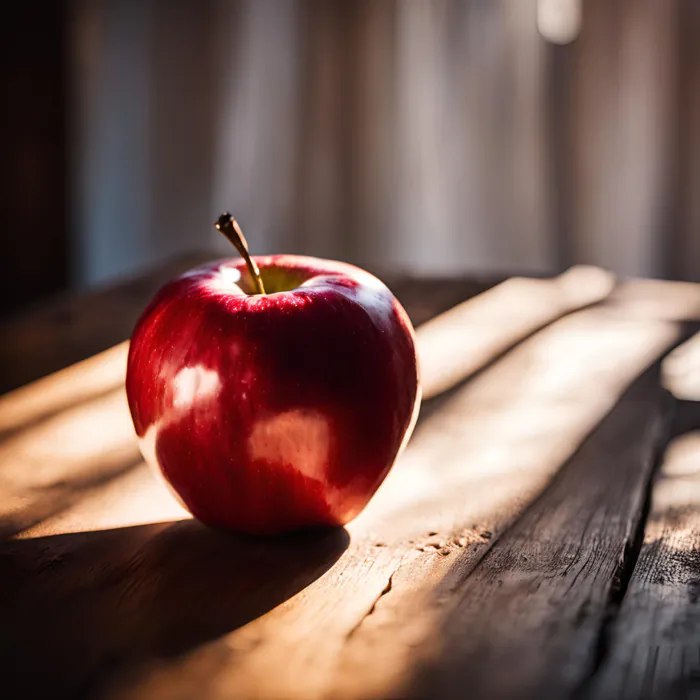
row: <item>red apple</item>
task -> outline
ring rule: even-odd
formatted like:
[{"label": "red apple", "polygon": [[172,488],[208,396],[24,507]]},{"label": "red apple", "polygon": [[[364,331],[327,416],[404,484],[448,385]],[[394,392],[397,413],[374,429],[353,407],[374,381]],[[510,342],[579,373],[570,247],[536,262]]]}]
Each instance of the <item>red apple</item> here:
[{"label": "red apple", "polygon": [[[387,287],[372,275],[350,264],[284,254],[250,259],[246,257],[223,260],[194,269],[163,287],[140,318],[131,340],[126,384],[129,406],[146,461],[157,466],[189,511],[204,523],[249,533],[272,534],[321,525],[343,525],[356,516],[365,506],[387,474],[411,432],[417,415],[420,398],[414,331],[406,313]],[[256,261],[267,293],[259,295],[255,274]]]}]

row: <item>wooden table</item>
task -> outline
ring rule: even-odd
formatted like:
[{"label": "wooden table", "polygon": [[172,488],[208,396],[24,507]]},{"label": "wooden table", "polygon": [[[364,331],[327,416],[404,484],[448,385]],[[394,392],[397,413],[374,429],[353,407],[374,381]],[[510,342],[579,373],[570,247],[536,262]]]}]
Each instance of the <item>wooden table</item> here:
[{"label": "wooden table", "polygon": [[696,697],[700,690],[700,443],[698,397],[700,342],[686,341],[700,326],[700,286],[656,281],[617,283],[599,270],[575,269],[558,278],[478,281],[389,280],[417,325],[426,399],[414,438],[365,512],[345,529],[266,541],[214,531],[191,521],[140,461],[122,389],[126,336],[154,288],[189,260],[108,291],[54,303],[3,325],[0,347],[0,386],[11,391],[0,398],[0,697],[9,698],[99,697],[124,699],[325,698],[665,698]]}]

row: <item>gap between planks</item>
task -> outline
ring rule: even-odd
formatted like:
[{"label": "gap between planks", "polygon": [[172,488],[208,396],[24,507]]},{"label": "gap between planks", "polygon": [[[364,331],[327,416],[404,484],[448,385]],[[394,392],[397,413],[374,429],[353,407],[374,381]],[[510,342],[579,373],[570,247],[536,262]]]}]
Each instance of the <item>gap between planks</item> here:
[{"label": "gap between planks", "polygon": [[673,439],[663,457],[658,476],[650,486],[649,512],[636,564],[631,574],[626,592],[608,626],[605,652],[597,669],[583,689],[582,698],[615,698],[671,700],[695,696],[700,686],[700,664],[698,592],[700,588],[700,461],[700,406],[697,402],[700,370],[700,333],[666,357],[664,364],[664,381],[679,399]]},{"label": "gap between planks", "polygon": [[642,504],[632,534],[625,541],[621,559],[612,576],[607,600],[599,629],[590,671],[583,677],[573,693],[575,698],[584,698],[588,697],[600,671],[604,665],[610,653],[612,631],[622,606],[638,562],[651,510],[653,486],[661,467],[672,435],[672,430],[676,414],[677,402],[673,401],[659,440],[652,452],[652,466],[648,473],[644,487]]}]

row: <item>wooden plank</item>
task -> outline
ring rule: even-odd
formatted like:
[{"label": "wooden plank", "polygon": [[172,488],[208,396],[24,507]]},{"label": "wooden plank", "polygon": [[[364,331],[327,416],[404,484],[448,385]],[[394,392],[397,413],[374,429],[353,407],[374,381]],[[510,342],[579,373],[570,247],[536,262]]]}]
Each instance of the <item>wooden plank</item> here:
[{"label": "wooden plank", "polygon": [[38,307],[0,325],[0,393],[4,393],[105,350],[129,337],[137,318],[157,289],[174,276],[212,257],[198,253],[185,256],[149,273],[85,295],[69,295]]},{"label": "wooden plank", "polygon": [[612,310],[623,310],[628,316],[634,318],[654,318],[672,321],[687,321],[691,322],[700,320],[700,284],[649,279],[630,279],[615,288],[607,301]]},{"label": "wooden plank", "polygon": [[419,330],[419,347],[421,362],[421,379],[424,398],[430,398],[444,392],[469,376],[530,334],[567,313],[602,300],[612,291],[615,283],[612,275],[598,268],[582,266],[576,266],[552,280],[512,278],[468,301],[458,305],[436,318],[425,323]]},{"label": "wooden plank", "polygon": [[[73,688],[87,676],[107,685],[112,697],[347,697],[392,694],[408,680],[416,658],[414,644],[420,644],[421,654],[432,649],[429,636],[439,627],[441,607],[431,604],[436,586],[465,578],[494,541],[527,507],[639,372],[675,339],[675,326],[662,322],[625,320],[597,309],[574,315],[537,334],[452,395],[422,423],[402,459],[364,514],[347,529],[350,545],[335,566],[294,597],[276,596],[279,607],[239,628],[228,620],[212,623],[213,610],[233,605],[226,591],[213,585],[205,605],[193,599],[178,579],[183,554],[170,553],[197,545],[219,559],[240,556],[222,540],[211,546],[204,530],[191,545],[183,525],[162,524],[180,515],[161,511],[163,487],[140,476],[139,469],[119,476],[23,534],[4,558],[5,579],[22,582],[18,611],[39,597],[53,613],[50,626],[31,617],[32,636],[40,635],[49,653],[52,639],[83,659],[52,675],[52,688]],[[161,618],[178,606],[198,608],[209,634],[190,632],[175,620]],[[33,649],[18,642],[16,629],[5,626],[5,641],[19,658]],[[156,569],[159,592],[173,607],[154,606],[149,582]],[[68,625],[68,620],[101,619],[115,606],[99,633],[87,623]],[[228,583],[236,591],[249,574],[242,566]],[[255,588],[246,588],[247,605],[263,610]],[[149,529],[135,526],[136,517],[149,517],[162,523]],[[195,590],[205,590],[210,569],[205,566]],[[168,637],[178,636],[177,657],[170,656]],[[102,566],[110,570],[105,582],[93,573]],[[140,627],[170,632],[139,636]],[[286,583],[282,574],[269,584],[273,589]],[[66,589],[81,589],[81,596],[69,597]],[[45,679],[28,679],[40,690]],[[131,558],[125,563],[122,551],[129,550]],[[114,528],[108,537],[101,528]],[[119,527],[121,519],[133,527]]]},{"label": "wooden plank", "polygon": [[620,610],[606,641],[607,654],[599,672],[591,685],[588,696],[594,698],[655,698],[666,700],[695,697],[700,683],[700,648],[697,643],[700,626],[700,609],[697,604],[700,587],[700,435],[697,429],[676,438],[666,453],[660,476],[653,489],[651,510],[640,554]]},{"label": "wooden plank", "polygon": [[107,350],[6,394],[0,396],[0,437],[6,437],[17,430],[25,430],[31,425],[90,400],[118,389],[124,385],[129,341],[125,341]]},{"label": "wooden plank", "polygon": [[665,358],[662,368],[664,384],[678,399],[691,402],[700,402],[700,333],[697,333],[675,349]]},{"label": "wooden plank", "polygon": [[632,547],[643,516],[643,504],[656,455],[664,444],[670,424],[671,399],[660,387],[655,371],[640,379],[561,472],[541,499],[503,536],[466,581],[454,580],[435,593],[445,598],[444,623],[434,637],[442,649],[440,657],[428,661],[416,680],[416,696],[429,692],[436,697],[462,697],[467,687],[471,698],[570,698],[587,678],[596,661],[599,633],[607,615],[612,587],[624,574],[626,552]]}]

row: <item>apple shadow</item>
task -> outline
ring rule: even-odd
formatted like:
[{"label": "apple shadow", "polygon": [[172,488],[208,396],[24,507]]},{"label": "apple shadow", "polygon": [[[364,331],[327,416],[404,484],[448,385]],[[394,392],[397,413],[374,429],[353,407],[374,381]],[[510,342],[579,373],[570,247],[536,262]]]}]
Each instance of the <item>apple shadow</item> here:
[{"label": "apple shadow", "polygon": [[93,697],[113,678],[152,660],[174,657],[242,626],[279,605],[313,582],[331,567],[350,544],[346,529],[327,530],[271,539],[257,538],[216,531],[190,519],[181,521],[10,541],[0,543],[0,595],[3,602],[0,629],[0,685],[3,697]]}]

